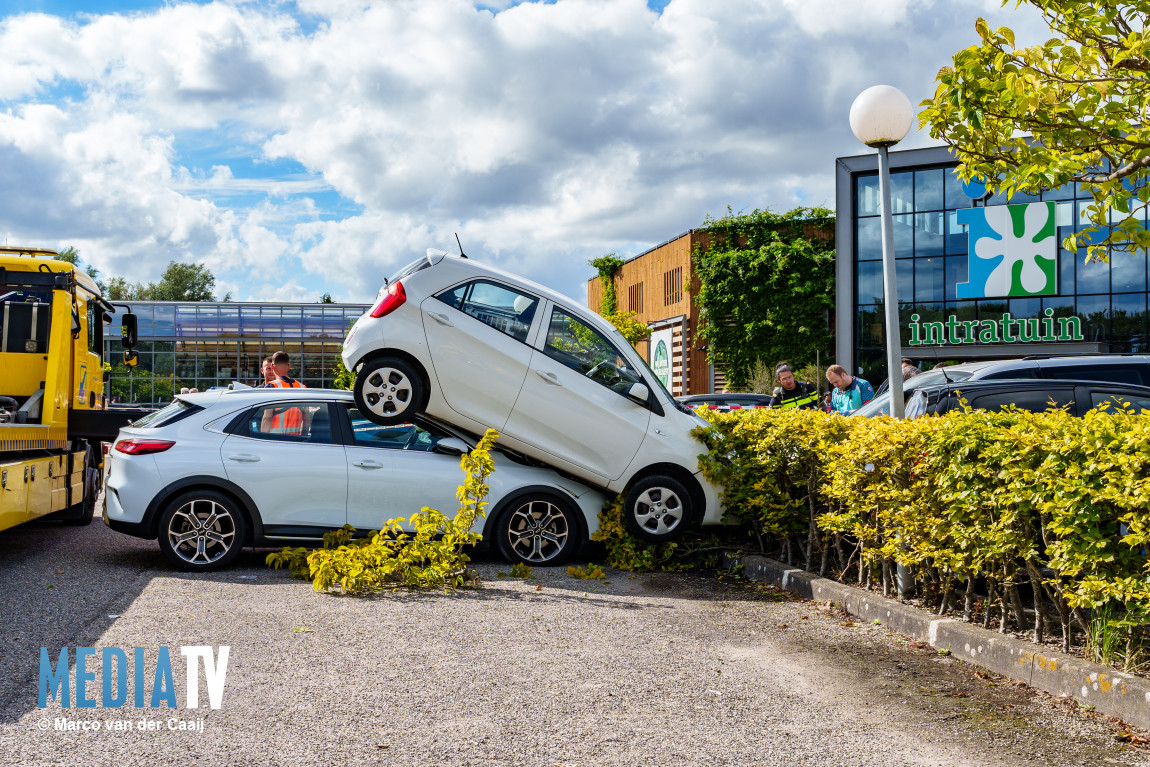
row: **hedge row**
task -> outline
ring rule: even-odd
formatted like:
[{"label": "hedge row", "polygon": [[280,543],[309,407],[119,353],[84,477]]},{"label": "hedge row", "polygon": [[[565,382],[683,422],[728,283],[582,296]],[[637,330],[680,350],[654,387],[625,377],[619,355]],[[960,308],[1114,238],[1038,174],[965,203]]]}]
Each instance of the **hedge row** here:
[{"label": "hedge row", "polygon": [[1031,629],[1022,592],[1034,591],[1036,639],[1041,640],[1049,622],[1060,625],[1064,649],[1069,649],[1075,624],[1088,638],[1098,630],[1097,616],[1105,616],[1106,627],[1126,636],[1128,665],[1150,617],[1150,569],[1145,552],[1150,540],[1150,417],[1127,412],[1094,412],[1077,419],[1060,410],[1046,413],[971,411],[911,420],[847,418],[818,412],[762,410],[709,416],[714,428],[696,431],[710,451],[699,458],[705,475],[723,487],[729,516],[751,525],[766,547],[773,542],[785,556],[811,569],[868,585],[881,581],[885,594],[895,591],[895,561],[911,568],[919,593],[936,600],[943,615],[959,594],[966,619],[979,612],[985,626],[996,610],[1000,628]]}]

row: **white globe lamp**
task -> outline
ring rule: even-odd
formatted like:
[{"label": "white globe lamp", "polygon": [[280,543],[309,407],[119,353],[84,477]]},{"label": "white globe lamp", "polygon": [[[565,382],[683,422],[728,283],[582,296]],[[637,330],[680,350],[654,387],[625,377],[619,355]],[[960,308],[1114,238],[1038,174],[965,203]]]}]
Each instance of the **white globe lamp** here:
[{"label": "white globe lamp", "polygon": [[865,90],[856,97],[850,109],[849,121],[853,133],[862,143],[875,148],[892,146],[902,140],[910,130],[914,117],[912,105],[906,95],[897,88],[887,85],[876,85]]}]

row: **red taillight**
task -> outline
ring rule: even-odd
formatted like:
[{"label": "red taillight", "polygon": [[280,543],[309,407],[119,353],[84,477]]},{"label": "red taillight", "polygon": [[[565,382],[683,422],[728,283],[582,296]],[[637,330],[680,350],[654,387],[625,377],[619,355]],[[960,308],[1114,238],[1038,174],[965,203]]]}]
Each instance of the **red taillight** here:
[{"label": "red taillight", "polygon": [[742,406],[736,405],[730,405],[728,409],[733,410],[742,409]]},{"label": "red taillight", "polygon": [[370,312],[371,318],[379,318],[387,315],[402,305],[406,300],[406,294],[401,282],[397,281],[388,286],[385,292],[375,304]]},{"label": "red taillight", "polygon": [[129,455],[145,455],[163,452],[174,446],[175,442],[173,441],[153,439],[125,439],[118,441],[115,445],[115,449],[119,452]]}]

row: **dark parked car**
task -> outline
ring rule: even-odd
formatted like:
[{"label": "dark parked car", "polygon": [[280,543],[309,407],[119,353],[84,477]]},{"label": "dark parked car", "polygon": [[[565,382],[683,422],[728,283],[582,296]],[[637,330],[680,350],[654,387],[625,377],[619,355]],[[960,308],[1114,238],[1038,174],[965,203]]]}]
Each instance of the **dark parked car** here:
[{"label": "dark parked car", "polygon": [[693,395],[677,398],[680,403],[692,409],[707,408],[717,409],[721,412],[729,412],[733,410],[763,408],[768,407],[772,399],[771,395],[744,393],[714,393],[716,394]]},{"label": "dark parked car", "polygon": [[1013,405],[1021,409],[1036,412],[1067,406],[1070,414],[1081,417],[1089,410],[1099,407],[1121,408],[1127,402],[1135,412],[1150,413],[1150,387],[1108,382],[1086,382],[1071,380],[1033,380],[1000,380],[955,382],[921,387],[915,390],[906,408],[906,418],[912,418],[923,415],[940,414],[961,409],[963,399],[974,409],[995,410]]},{"label": "dark parked car", "polygon": [[[916,389],[939,384],[964,381],[1053,379],[1120,383],[1144,386],[1150,386],[1150,355],[1084,355],[1083,356],[1031,357],[1019,359],[972,362],[924,372],[904,382],[904,392],[908,402]],[[872,417],[878,415],[889,414],[890,404],[889,394],[884,391],[850,415],[855,416]]]}]

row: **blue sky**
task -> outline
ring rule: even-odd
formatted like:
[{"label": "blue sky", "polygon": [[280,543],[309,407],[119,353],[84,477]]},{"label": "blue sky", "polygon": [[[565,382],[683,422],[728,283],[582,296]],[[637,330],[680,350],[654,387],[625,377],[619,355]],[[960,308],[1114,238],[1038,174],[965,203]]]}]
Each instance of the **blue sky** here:
[{"label": "blue sky", "polygon": [[[313,300],[324,291],[347,301],[368,301],[383,277],[429,247],[451,249],[458,231],[469,253],[583,299],[589,260],[608,251],[630,256],[727,211],[833,204],[834,158],[866,151],[850,135],[846,117],[855,94],[878,82],[897,85],[917,103],[931,94],[934,74],[960,48],[973,42],[976,16],[1038,36],[1034,17],[988,0],[871,0],[560,0],[540,2],[445,0],[245,2],[0,2],[0,186],[21,191],[0,208],[0,238],[12,243],[79,248],[82,257],[105,273],[141,282],[155,279],[171,259],[207,264],[216,273],[221,291],[249,300]],[[932,143],[917,132],[903,146]]]}]

